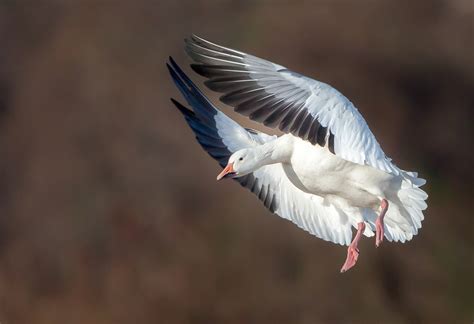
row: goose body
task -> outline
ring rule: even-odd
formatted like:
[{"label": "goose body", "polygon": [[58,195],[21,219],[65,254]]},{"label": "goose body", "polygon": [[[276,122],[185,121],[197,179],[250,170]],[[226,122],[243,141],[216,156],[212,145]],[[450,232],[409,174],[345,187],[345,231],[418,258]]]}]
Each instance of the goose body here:
[{"label": "goose body", "polygon": [[[286,142],[291,141],[292,152],[290,160],[284,166],[285,173],[294,185],[301,190],[325,198],[336,196],[343,198],[352,206],[364,208],[378,208],[379,202],[378,197],[386,197],[385,191],[395,187],[395,183],[399,182],[397,177],[367,165],[362,165],[345,160],[333,154],[325,147],[314,146],[310,143],[288,134],[278,138]],[[285,137],[291,137],[287,140]]]},{"label": "goose body", "polygon": [[[385,155],[365,121],[351,102],[339,92],[327,84],[302,76],[281,66],[259,58],[214,44],[194,35],[186,44],[186,51],[196,63],[191,65],[194,70],[209,79],[205,83],[210,89],[224,93],[220,98],[224,103],[232,105],[236,111],[266,126],[280,129],[285,134],[278,137],[242,127],[216,108],[201,92],[172,59],[168,68],[175,83],[193,110],[171,99],[184,116],[203,148],[225,168],[217,178],[232,177],[255,194],[271,212],[289,220],[319,238],[339,244],[349,245],[346,260],[340,272],[344,272],[355,265],[359,254],[357,245],[362,235],[369,236],[376,235],[376,246],[384,239],[403,242],[411,240],[421,227],[427,196],[420,187],[426,182],[414,172],[408,172],[399,168]],[[358,230],[351,243],[353,227]]]},{"label": "goose body", "polygon": [[327,147],[316,146],[290,134],[281,136],[254,149],[256,153],[263,155],[262,150],[266,152],[270,150],[278,157],[277,161],[282,164],[283,171],[294,186],[304,192],[322,197],[328,201],[338,197],[346,202],[348,206],[364,208],[379,209],[379,197],[385,198],[400,186],[400,177],[384,172],[370,166],[357,164],[338,157],[330,152]]}]

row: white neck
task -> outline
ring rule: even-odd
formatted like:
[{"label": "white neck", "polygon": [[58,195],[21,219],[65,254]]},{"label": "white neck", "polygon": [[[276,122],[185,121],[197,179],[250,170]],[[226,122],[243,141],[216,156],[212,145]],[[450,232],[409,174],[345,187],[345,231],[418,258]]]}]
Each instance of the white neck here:
[{"label": "white neck", "polygon": [[281,136],[274,140],[261,145],[255,148],[256,153],[259,157],[259,162],[260,166],[278,163],[282,163],[289,162],[291,157],[292,151],[292,145],[288,142],[291,141],[291,137],[285,136]]}]

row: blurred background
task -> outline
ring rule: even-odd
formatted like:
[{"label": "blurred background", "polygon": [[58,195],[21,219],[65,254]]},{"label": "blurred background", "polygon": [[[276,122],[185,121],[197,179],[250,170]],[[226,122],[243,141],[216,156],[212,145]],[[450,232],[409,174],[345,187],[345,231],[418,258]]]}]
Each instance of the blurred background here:
[{"label": "blurred background", "polygon": [[[2,1],[0,7],[0,323],[471,323],[474,319],[474,256],[472,198],[474,80],[473,39],[474,4],[471,0],[431,1],[94,1]],[[417,171],[429,181],[425,187],[430,196],[422,230],[409,244],[386,244],[375,250],[373,239],[363,240],[358,266],[342,276],[339,272],[347,249],[315,238],[288,222],[270,214],[253,195],[231,181],[215,182],[219,167],[197,144],[186,124],[168,100],[170,96],[183,101],[168,75],[164,64],[171,54],[201,87],[203,80],[191,71],[183,51],[183,39],[192,33],[229,47],[261,56],[336,87],[357,105],[388,156],[404,169]],[[218,103],[225,112],[235,117],[230,108]],[[246,126],[263,129],[239,117]],[[205,91],[217,104],[217,94]]]}]

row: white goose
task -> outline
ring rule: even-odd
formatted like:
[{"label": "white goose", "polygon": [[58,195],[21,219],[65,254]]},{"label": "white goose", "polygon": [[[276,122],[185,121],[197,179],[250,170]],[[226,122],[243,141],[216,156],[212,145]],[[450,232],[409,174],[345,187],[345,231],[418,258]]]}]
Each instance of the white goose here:
[{"label": "white goose", "polygon": [[[225,94],[219,100],[234,107],[235,111],[267,126],[279,129],[286,134],[278,137],[242,127],[216,108],[200,91],[171,58],[168,67],[174,81],[193,111],[172,99],[177,108],[181,111],[202,147],[225,168],[216,179],[231,177],[255,193],[270,211],[293,222],[301,228],[324,240],[348,246],[347,257],[340,271],[345,272],[356,264],[359,254],[358,243],[362,235],[376,236],[375,243],[378,247],[384,237],[388,240],[406,242],[416,235],[424,217],[422,212],[426,207],[427,194],[419,188],[427,181],[417,177],[417,173],[401,170],[387,158],[361,115],[351,102],[335,89],[328,85],[293,72],[284,67],[250,55],[215,44],[193,35],[186,43],[186,51],[196,63],[191,65],[194,71],[210,79],[204,83],[211,89]],[[352,226],[358,229],[352,242]]]}]

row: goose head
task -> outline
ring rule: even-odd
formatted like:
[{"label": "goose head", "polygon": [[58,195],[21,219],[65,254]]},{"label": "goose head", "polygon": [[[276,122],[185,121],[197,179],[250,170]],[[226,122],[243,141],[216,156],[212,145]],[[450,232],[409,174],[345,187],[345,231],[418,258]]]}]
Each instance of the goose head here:
[{"label": "goose head", "polygon": [[217,180],[220,180],[224,178],[231,178],[240,177],[250,173],[254,171],[260,167],[260,159],[256,151],[251,149],[242,149],[232,154],[228,161],[227,165],[217,177]]}]

